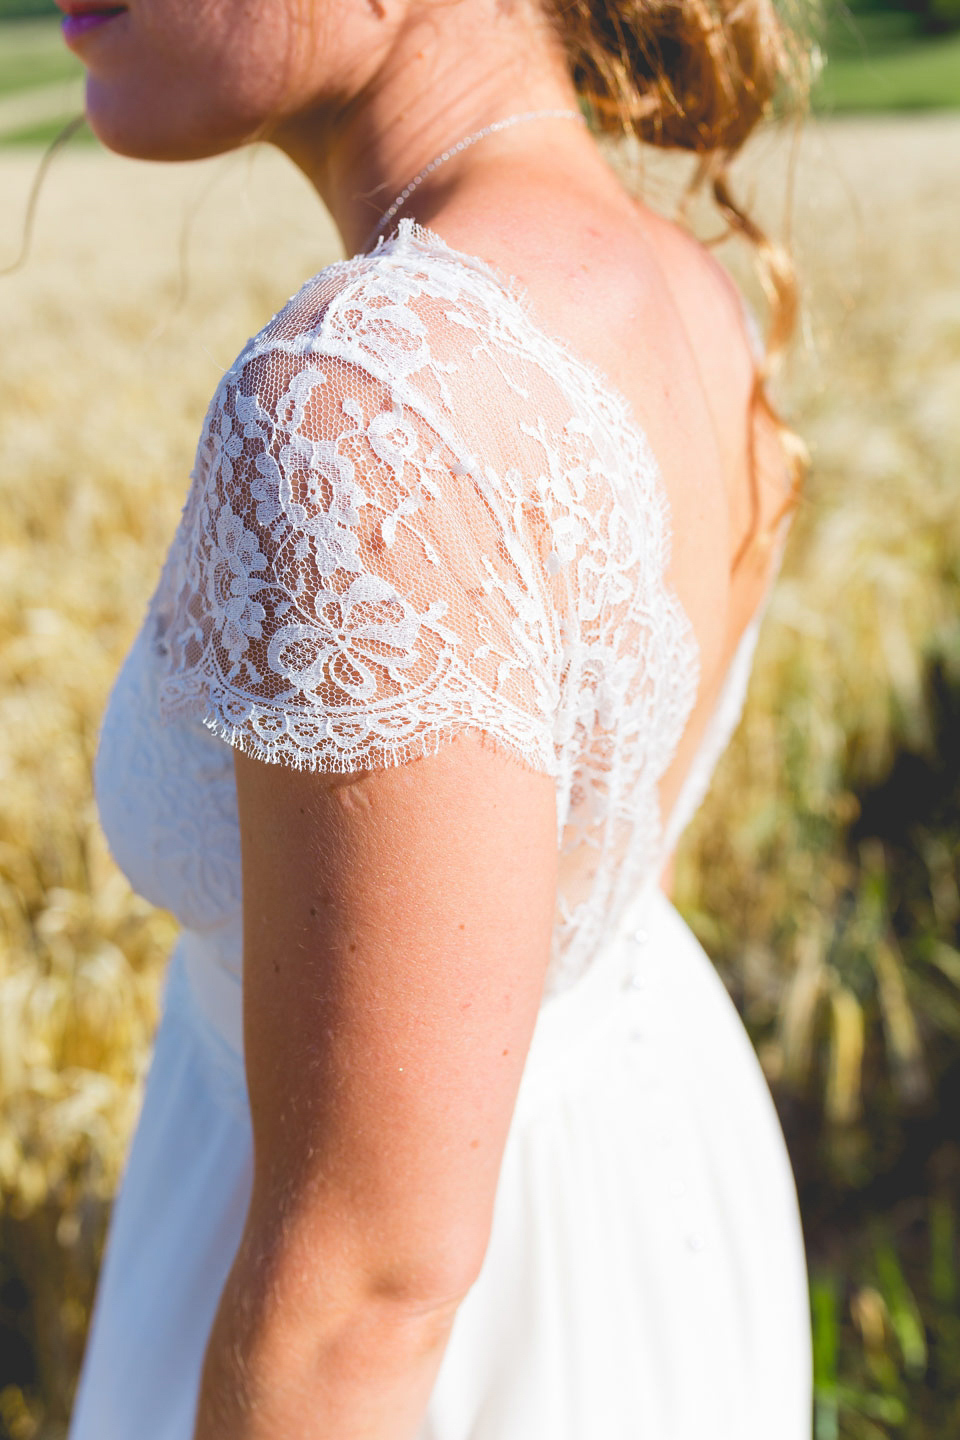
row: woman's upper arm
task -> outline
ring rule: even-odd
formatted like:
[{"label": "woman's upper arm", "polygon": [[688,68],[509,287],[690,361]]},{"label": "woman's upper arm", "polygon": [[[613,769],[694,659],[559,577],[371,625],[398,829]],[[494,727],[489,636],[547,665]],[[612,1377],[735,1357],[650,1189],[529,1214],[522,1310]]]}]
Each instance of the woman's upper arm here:
[{"label": "woman's upper arm", "polygon": [[[547,969],[554,917],[557,840],[556,746],[565,635],[557,597],[567,592],[550,567],[550,534],[535,500],[535,477],[482,465],[447,417],[440,429],[416,385],[384,371],[382,329],[357,325],[355,287],[347,287],[294,343],[277,317],[283,344],[265,340],[226,374],[205,422],[190,494],[157,606],[161,710],[172,718],[184,708],[233,746],[242,855],[244,1034],[255,1171],[244,1248],[308,1310],[320,1292],[345,1300],[357,1288],[433,1303],[469,1286],[485,1247],[502,1151]],[[428,321],[390,306],[405,374],[412,362],[404,346]]]},{"label": "woman's upper arm", "polygon": [[354,1289],[428,1304],[462,1294],[474,1280],[485,1250],[502,1153],[542,991],[553,925],[556,882],[555,789],[551,776],[526,769],[470,733],[409,764],[335,776],[271,764],[238,752],[235,759],[243,863],[245,1059],[254,1138],[254,1183],[247,1228],[279,1273],[304,1277],[307,1298],[319,1269],[327,1290],[349,1298]]}]

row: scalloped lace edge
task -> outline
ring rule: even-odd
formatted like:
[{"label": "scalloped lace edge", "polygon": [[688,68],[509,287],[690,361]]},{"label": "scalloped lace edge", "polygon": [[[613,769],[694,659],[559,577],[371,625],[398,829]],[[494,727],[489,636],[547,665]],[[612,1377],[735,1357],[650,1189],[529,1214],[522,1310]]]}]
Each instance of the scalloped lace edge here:
[{"label": "scalloped lace edge", "polygon": [[[269,743],[226,717],[220,704],[211,698],[200,716],[202,725],[241,752],[271,764],[286,764],[289,768],[338,774],[368,772],[404,764],[413,759],[426,758],[457,738],[469,735],[476,737],[480,748],[488,749],[518,763],[526,770],[556,779],[559,773],[555,759],[548,767],[535,747],[526,748],[501,734],[495,734],[479,721],[432,727],[401,742],[379,741],[373,749],[382,759],[373,764],[356,763],[360,757],[328,740],[310,750],[301,749],[284,735],[279,742]],[[260,707],[258,713],[273,714],[269,707]]]}]

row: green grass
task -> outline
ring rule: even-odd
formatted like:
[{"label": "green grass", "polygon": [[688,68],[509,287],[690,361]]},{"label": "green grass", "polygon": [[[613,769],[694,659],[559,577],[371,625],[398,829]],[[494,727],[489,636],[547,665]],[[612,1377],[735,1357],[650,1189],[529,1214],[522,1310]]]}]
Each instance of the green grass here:
[{"label": "green grass", "polygon": [[825,113],[922,110],[960,107],[960,32],[934,38],[921,38],[908,34],[909,19],[892,11],[884,15],[852,17],[843,32],[836,29],[828,44],[828,61],[813,96],[814,108]]},{"label": "green grass", "polygon": [[[61,132],[65,128],[66,120],[59,120],[40,123],[0,135],[0,145],[39,147],[46,148]],[[91,146],[99,144],[89,127],[84,125],[69,139],[70,146]]]},{"label": "green grass", "polygon": [[54,17],[57,13],[53,0],[0,0],[0,21],[15,20],[40,16],[47,16]]},{"label": "green grass", "polygon": [[[82,110],[82,84],[83,68],[80,61],[64,46],[57,18],[0,20],[0,144],[19,144],[44,146],[54,139],[72,115]],[[94,139],[85,126],[76,137],[77,143]]]},{"label": "green grass", "polygon": [[0,96],[24,92],[39,86],[69,80],[82,74],[82,66],[78,58],[67,50],[61,38],[59,24],[56,20],[43,19],[0,23]]}]

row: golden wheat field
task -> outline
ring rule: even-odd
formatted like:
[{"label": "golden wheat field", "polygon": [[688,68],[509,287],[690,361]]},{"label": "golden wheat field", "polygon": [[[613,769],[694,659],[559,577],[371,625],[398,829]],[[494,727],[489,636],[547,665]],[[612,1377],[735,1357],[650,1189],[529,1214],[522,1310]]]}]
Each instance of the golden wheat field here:
[{"label": "golden wheat field", "polygon": [[[85,1332],[107,1216],[139,1105],[174,922],[133,895],[107,853],[91,798],[91,770],[107,689],[139,624],[184,500],[194,446],[209,396],[239,348],[311,274],[339,255],[332,225],[303,178],[268,149],[179,167],[136,163],[93,149],[65,149],[46,175],[26,262],[0,279],[0,1188],[0,1281],[20,1296],[0,1316],[0,1343],[23,1347],[23,1365],[0,1391],[0,1431],[17,1440],[62,1436]],[[814,466],[763,632],[743,723],[679,852],[675,899],[735,987],[773,1084],[800,1081],[819,1066],[828,1119],[854,1123],[871,1100],[861,1080],[875,1022],[866,991],[831,945],[840,895],[875,895],[884,853],[867,842],[853,858],[838,841],[858,807],[855,789],[883,779],[898,746],[934,746],[924,664],[935,653],[960,684],[960,115],[808,123],[794,155],[790,135],[760,134],[738,164],[739,194],[776,235],[784,235],[787,167],[796,163],[791,238],[803,285],[802,324],[790,364],[774,391],[812,450]],[[871,955],[877,1033],[898,1093],[909,1100],[931,1085],[908,963],[863,902],[857,912]],[[941,928],[933,961],[960,998],[956,854],[934,836],[924,851]],[[14,262],[38,151],[0,151],[0,266]],[[658,155],[643,164],[648,197],[667,210],[689,165]],[[763,310],[744,246],[724,243],[719,251]],[[697,205],[699,232],[720,234],[716,213]]]}]

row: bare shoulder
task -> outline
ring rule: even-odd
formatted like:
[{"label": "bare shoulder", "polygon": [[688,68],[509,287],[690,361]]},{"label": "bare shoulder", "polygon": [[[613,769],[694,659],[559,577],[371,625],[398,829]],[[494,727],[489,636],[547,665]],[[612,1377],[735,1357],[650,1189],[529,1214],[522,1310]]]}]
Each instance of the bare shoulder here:
[{"label": "bare shoulder", "polygon": [[642,221],[658,259],[664,277],[701,362],[714,373],[719,391],[729,395],[734,388],[747,398],[753,381],[754,361],[743,296],[734,278],[709,247],[681,225],[644,206],[640,210]]}]

